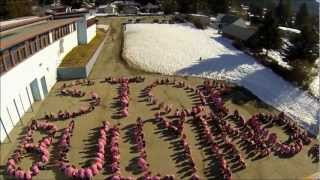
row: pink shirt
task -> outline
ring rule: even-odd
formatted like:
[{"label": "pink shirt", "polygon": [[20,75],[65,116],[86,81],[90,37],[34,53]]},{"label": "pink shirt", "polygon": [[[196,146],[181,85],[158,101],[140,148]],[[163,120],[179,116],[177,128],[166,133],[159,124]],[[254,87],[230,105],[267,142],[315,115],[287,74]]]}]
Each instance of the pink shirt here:
[{"label": "pink shirt", "polygon": [[93,175],[94,176],[100,173],[99,172],[99,171],[96,164],[92,164],[90,167]]},{"label": "pink shirt", "polygon": [[93,173],[91,169],[92,168],[85,168],[85,176],[89,179],[91,179],[93,177]]}]

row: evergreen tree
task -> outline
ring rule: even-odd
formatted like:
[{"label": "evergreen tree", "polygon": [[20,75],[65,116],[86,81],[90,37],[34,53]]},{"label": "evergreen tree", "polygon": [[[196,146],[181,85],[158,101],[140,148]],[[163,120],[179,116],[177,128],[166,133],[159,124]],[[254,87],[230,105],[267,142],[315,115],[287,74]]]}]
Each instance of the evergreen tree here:
[{"label": "evergreen tree", "polygon": [[307,24],[305,23],[309,23],[309,15],[307,5],[306,3],[302,3],[296,15],[295,22],[295,26],[300,29],[305,25]]},{"label": "evergreen tree", "polygon": [[230,1],[228,0],[209,0],[208,5],[209,5],[209,9],[210,9],[212,13],[216,14],[221,13],[228,13],[229,11],[229,7]]},{"label": "evergreen tree", "polygon": [[7,0],[1,0],[0,3],[0,20],[4,20],[8,18],[7,5]]},{"label": "evergreen tree", "polygon": [[177,0],[177,10],[182,13],[193,13],[193,10],[195,9],[192,8],[194,0]]},{"label": "evergreen tree", "polygon": [[240,1],[238,0],[231,0],[231,8],[236,11],[241,12],[242,10],[241,6],[240,5]]},{"label": "evergreen tree", "polygon": [[268,11],[270,12],[267,12],[263,20],[262,24],[259,29],[257,33],[258,34],[257,37],[258,38],[257,43],[258,48],[262,48],[266,49],[266,55],[268,55],[269,50],[276,50],[280,48],[282,43],[280,33],[278,28],[278,24],[274,16],[272,11]]},{"label": "evergreen tree", "polygon": [[32,15],[32,1],[28,0],[22,0],[24,1],[18,0],[7,0],[6,3],[6,8],[5,6],[6,12],[6,19],[11,18],[15,18],[24,16],[28,16]]},{"label": "evergreen tree", "polygon": [[263,9],[262,7],[257,5],[253,3],[252,2],[249,6],[249,10],[250,14],[254,15],[250,17],[247,18],[250,20],[251,24],[261,24],[261,23],[263,19]]},{"label": "evergreen tree", "polygon": [[38,0],[38,5],[40,6],[44,6],[52,4],[54,1],[52,0]]},{"label": "evergreen tree", "polygon": [[275,12],[280,24],[285,26],[289,26],[291,23],[291,5],[290,0],[280,0],[279,3],[276,8]]},{"label": "evergreen tree", "polygon": [[73,8],[80,8],[82,4],[83,0],[61,0],[61,3],[64,5],[71,6]]},{"label": "evergreen tree", "polygon": [[106,4],[106,0],[96,0],[95,3],[96,6],[98,6]]},{"label": "evergreen tree", "polygon": [[288,49],[284,51],[286,61],[287,61],[292,64],[294,64],[297,60],[301,62],[313,64],[315,60],[319,57],[319,53],[318,48],[319,37],[315,31],[311,26],[312,25],[304,25],[301,29],[301,33],[294,36],[289,40],[291,44]]},{"label": "evergreen tree", "polygon": [[175,12],[176,10],[177,12],[177,5],[176,0],[162,0],[161,2],[162,8],[165,14],[171,14]]}]

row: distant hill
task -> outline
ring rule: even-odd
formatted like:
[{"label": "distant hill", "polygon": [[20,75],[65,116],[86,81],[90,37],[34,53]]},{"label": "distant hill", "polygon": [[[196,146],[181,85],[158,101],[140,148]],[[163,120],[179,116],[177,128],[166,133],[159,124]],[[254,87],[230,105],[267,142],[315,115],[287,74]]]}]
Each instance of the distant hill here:
[{"label": "distant hill", "polygon": [[[291,4],[294,11],[296,12],[299,8],[299,7],[302,3],[306,3],[308,7],[310,13],[315,15],[319,14],[319,0],[318,2],[315,0],[291,0]],[[278,0],[239,0],[243,3],[248,4],[252,3],[262,7],[268,7],[272,5],[272,4],[276,4],[280,1]]]}]

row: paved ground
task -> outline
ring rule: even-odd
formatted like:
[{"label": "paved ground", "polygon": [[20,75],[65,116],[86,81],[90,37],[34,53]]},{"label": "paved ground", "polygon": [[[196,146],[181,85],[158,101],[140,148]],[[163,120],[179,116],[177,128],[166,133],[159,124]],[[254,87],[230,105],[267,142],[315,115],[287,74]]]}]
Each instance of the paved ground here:
[{"label": "paved ground", "polygon": [[[73,137],[71,141],[71,150],[68,154],[69,161],[78,167],[87,164],[94,153],[90,148],[96,141],[91,134],[96,132],[96,128],[101,125],[101,122],[107,120],[115,124],[120,123],[121,133],[120,152],[121,156],[121,160],[120,164],[122,173],[127,176],[138,176],[141,174],[136,174],[136,165],[131,162],[138,154],[131,152],[132,144],[130,144],[130,127],[140,115],[145,122],[144,131],[146,139],[146,147],[150,169],[153,174],[159,173],[163,175],[170,174],[176,174],[177,179],[186,179],[184,170],[173,158],[175,153],[174,146],[174,140],[162,136],[161,131],[153,122],[154,106],[147,106],[145,102],[141,102],[140,93],[141,89],[151,82],[158,78],[165,77],[157,74],[149,74],[128,68],[121,58],[121,45],[123,36],[120,30],[120,25],[125,18],[111,19],[99,19],[99,23],[111,23],[111,32],[102,52],[90,75],[89,79],[96,79],[95,86],[80,86],[81,89],[88,92],[93,91],[97,92],[102,98],[102,105],[91,113],[75,119],[76,125]],[[276,156],[272,156],[261,160],[253,161],[249,159],[246,160],[248,166],[246,170],[235,172],[232,176],[236,179],[295,179],[307,176],[317,171],[317,165],[312,163],[310,158],[306,157],[309,146],[303,149],[303,151],[294,157],[287,159],[281,159]],[[137,75],[142,75],[146,77],[146,82],[139,84],[130,85],[130,105],[128,118],[119,119],[115,116],[116,110],[114,107],[117,85],[112,85],[105,83],[99,83],[99,81],[108,76],[118,77],[123,76],[134,76]],[[59,81],[54,87],[46,99],[40,104],[36,104],[34,108],[34,112],[28,113],[23,117],[23,121],[24,125],[30,123],[30,119],[42,117],[45,112],[56,112],[61,109],[76,110],[80,105],[85,103],[82,98],[74,98],[57,96],[57,89],[63,84]],[[274,110],[258,100],[249,93],[240,88],[236,88],[226,99],[227,105],[232,111],[237,107],[246,118],[257,112],[274,112]],[[199,135],[194,129],[190,123],[186,123],[185,127],[192,154],[199,172],[197,173],[204,179],[208,179],[206,168],[209,166],[207,156],[201,148],[198,139]],[[179,108],[183,106],[187,108],[191,107],[193,102],[185,91],[170,87],[162,86],[157,88],[153,91],[154,95],[163,101],[172,103],[175,107]],[[13,142],[1,144],[1,158],[0,179],[6,178],[4,165],[9,155],[16,147],[18,143],[18,139],[23,133],[23,126],[19,124],[10,134]],[[33,179],[66,179],[54,166],[54,155],[52,155],[47,170],[44,170]],[[179,80],[185,80],[189,84],[193,86],[199,85],[204,80],[197,78],[187,78],[173,77]],[[25,170],[30,166],[32,157],[27,157],[22,160],[21,165]],[[279,129],[275,128],[273,129],[284,142],[288,137]],[[64,128],[70,120],[53,122],[60,128]],[[104,172],[93,179],[104,179],[109,176]],[[36,140],[42,138],[42,134],[36,133],[34,137]],[[56,149],[52,148],[50,153],[54,154]],[[60,134],[59,132],[54,142],[56,143]]]}]

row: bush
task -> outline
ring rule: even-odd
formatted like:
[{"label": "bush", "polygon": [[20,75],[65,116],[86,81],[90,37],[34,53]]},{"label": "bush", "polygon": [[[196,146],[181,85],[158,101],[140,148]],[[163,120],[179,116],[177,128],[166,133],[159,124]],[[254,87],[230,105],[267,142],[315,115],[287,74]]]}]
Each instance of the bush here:
[{"label": "bush", "polygon": [[207,27],[206,22],[205,24],[202,20],[201,22],[201,19],[197,18],[192,18],[191,22],[193,23],[196,28],[201,29],[205,29]]},{"label": "bush", "polygon": [[155,19],[154,18],[153,23],[159,23],[160,22],[159,19]]},{"label": "bush", "polygon": [[174,16],[172,20],[177,23],[184,23],[187,21],[182,17],[183,16],[178,15]]}]

